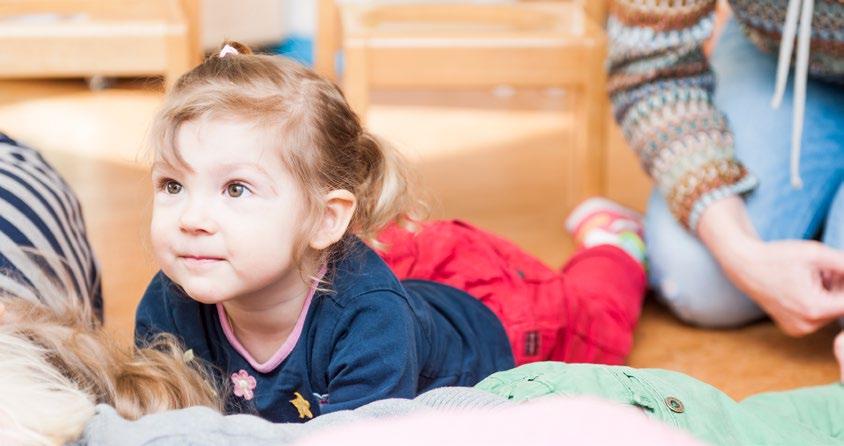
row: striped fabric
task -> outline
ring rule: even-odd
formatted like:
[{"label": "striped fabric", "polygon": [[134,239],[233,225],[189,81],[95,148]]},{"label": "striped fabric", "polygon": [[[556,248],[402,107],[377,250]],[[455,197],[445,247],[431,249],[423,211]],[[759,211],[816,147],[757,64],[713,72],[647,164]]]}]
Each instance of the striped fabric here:
[{"label": "striped fabric", "polygon": [[[733,135],[726,118],[713,104],[715,79],[701,46],[713,31],[716,0],[613,0],[607,27],[610,41],[609,56],[609,88],[615,116],[643,167],[655,181],[676,218],[688,228],[695,229],[700,216],[708,204],[722,197],[747,192],[756,186],[757,181],[734,157]],[[815,0],[809,70],[814,77],[844,84],[844,0]],[[762,49],[777,53],[788,0],[729,0],[737,19],[750,39]]]},{"label": "striped fabric", "polygon": [[62,296],[77,296],[90,301],[97,315],[102,319],[102,300],[99,270],[88,240],[79,202],[68,185],[37,151],[18,144],[0,132],[0,271],[0,290],[28,299]]}]

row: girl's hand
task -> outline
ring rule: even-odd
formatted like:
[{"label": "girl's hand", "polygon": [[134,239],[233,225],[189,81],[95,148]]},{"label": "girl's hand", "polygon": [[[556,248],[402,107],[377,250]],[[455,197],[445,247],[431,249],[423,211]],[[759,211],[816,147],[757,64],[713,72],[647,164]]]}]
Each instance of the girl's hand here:
[{"label": "girl's hand", "polygon": [[831,321],[844,315],[844,290],[837,286],[832,286],[844,273],[844,253],[813,241],[786,241],[764,242],[759,239],[746,213],[743,201],[737,197],[731,197],[712,204],[703,215],[698,229],[701,238],[719,262],[730,280],[761,307],[787,335],[800,336],[814,332]]}]

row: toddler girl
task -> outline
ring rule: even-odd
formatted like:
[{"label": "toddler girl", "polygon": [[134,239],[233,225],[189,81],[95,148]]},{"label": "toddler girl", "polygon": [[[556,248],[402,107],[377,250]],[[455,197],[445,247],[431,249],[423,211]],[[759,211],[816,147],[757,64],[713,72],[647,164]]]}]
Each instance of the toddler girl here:
[{"label": "toddler girl", "polygon": [[[256,413],[272,421],[305,421],[323,413],[358,407],[372,401],[393,397],[408,398],[435,387],[473,385],[490,374],[523,362],[543,360],[622,362],[629,349],[645,286],[638,215],[601,201],[588,201],[568,222],[582,250],[559,272],[552,271],[506,242],[459,222],[432,222],[413,234],[394,224],[413,215],[414,203],[405,172],[397,156],[363,129],[338,88],[302,66],[282,58],[250,54],[248,48],[234,42],[185,75],[176,84],[156,118],[151,133],[155,156],[152,172],[155,189],[151,234],[153,250],[162,270],[152,280],[137,310],[136,337],[142,343],[161,332],[176,334],[191,353],[215,365],[233,388],[227,410]],[[383,247],[383,260],[369,245]],[[387,226],[379,244],[376,235]]]}]

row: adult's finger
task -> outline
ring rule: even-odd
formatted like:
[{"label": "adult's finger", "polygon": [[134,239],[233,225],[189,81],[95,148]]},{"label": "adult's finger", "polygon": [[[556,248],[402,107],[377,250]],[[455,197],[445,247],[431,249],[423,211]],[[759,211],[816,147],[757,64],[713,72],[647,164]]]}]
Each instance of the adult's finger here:
[{"label": "adult's finger", "polygon": [[822,289],[816,291],[810,302],[806,304],[811,306],[805,313],[804,318],[816,323],[823,325],[837,318],[844,317],[844,290],[837,289],[831,290]]},{"label": "adult's finger", "polygon": [[834,354],[839,365],[840,377],[841,382],[844,382],[844,331],[841,331],[836,337],[834,341]]},{"label": "adult's finger", "polygon": [[838,250],[822,244],[818,243],[813,250],[812,254],[816,265],[833,273],[844,274],[844,251]]}]

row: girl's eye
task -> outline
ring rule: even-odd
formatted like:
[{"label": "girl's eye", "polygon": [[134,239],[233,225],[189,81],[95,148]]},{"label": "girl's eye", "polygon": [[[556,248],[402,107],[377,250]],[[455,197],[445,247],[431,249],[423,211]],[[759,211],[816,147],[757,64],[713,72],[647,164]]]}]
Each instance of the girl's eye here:
[{"label": "girl's eye", "polygon": [[174,181],[168,181],[164,184],[164,188],[167,193],[170,194],[174,195],[179,193],[182,189],[182,185]]},{"label": "girl's eye", "polygon": [[227,186],[226,192],[229,196],[234,198],[241,197],[247,190],[246,186],[242,184],[238,183],[232,183]]}]

